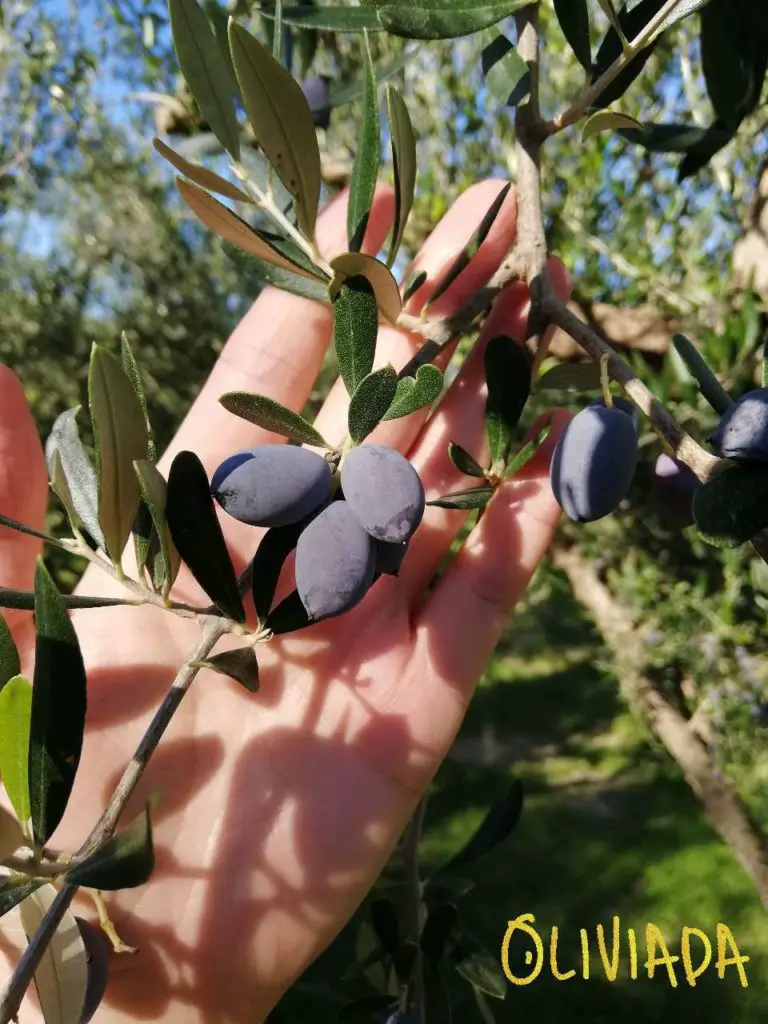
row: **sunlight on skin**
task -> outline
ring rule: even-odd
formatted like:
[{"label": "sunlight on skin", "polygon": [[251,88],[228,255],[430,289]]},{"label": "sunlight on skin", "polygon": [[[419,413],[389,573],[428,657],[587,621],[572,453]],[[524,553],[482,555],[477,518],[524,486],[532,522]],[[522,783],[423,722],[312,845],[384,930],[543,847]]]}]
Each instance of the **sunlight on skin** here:
[{"label": "sunlight on skin", "polygon": [[[532,464],[496,498],[449,571],[423,602],[424,586],[461,528],[463,514],[429,508],[398,579],[384,578],[353,613],[260,650],[261,690],[255,697],[208,671],[201,672],[165,737],[126,814],[127,820],[156,786],[162,794],[155,813],[156,871],[148,885],[107,899],[123,940],[141,948],[135,956],[114,957],[108,998],[96,1017],[101,1024],[146,1020],[188,1024],[256,1024],[349,919],[387,860],[414,806],[454,739],[470,695],[513,606],[550,541],[559,513],[545,477],[556,429]],[[93,825],[175,672],[196,640],[197,625],[150,608],[89,610],[74,616],[89,671],[89,717],[84,751],[70,809],[52,844],[76,848]],[[304,405],[330,340],[331,319],[327,308],[267,289],[234,333],[161,466],[183,447],[197,451],[210,474],[231,451],[276,438],[226,413],[216,400],[225,390],[257,390],[298,409]],[[425,429],[425,413],[382,425],[370,439],[391,444],[413,457],[430,496],[468,484],[446,459],[447,438],[479,454],[483,441],[481,358],[474,355]],[[28,494],[15,513],[29,523],[41,523],[45,490],[44,465],[33,427],[17,396],[9,408],[0,401],[0,448],[9,459],[0,482],[0,507],[23,473]],[[426,244],[414,265],[427,270],[432,283],[463,245],[504,183],[478,183],[461,197]],[[441,316],[456,309],[490,277],[514,240],[517,207],[511,195],[477,256],[437,305]],[[528,293],[514,285],[498,300],[482,339],[503,331],[520,338]],[[2,582],[29,587],[34,546],[17,549],[1,529]],[[345,436],[346,396],[337,384],[318,417],[318,428],[333,441]],[[322,215],[320,232],[326,255],[343,249],[346,209],[343,195]],[[389,328],[381,330],[376,362],[404,364],[419,340]],[[369,227],[368,250],[376,253],[386,236],[393,207],[391,191],[380,186]],[[239,564],[250,558],[261,533],[220,515]],[[82,593],[114,593],[114,583],[90,570],[79,587]],[[186,601],[205,601],[196,584],[184,573],[173,596]],[[552,263],[558,293],[566,298],[570,287],[561,264]],[[80,894],[75,911],[93,920],[92,901]],[[25,1024],[39,1019],[30,996],[22,1010]],[[14,941],[3,923],[2,952]],[[26,440],[17,448],[5,443],[10,433]],[[29,640],[28,622],[19,624],[19,638]],[[0,388],[18,387],[5,371]]]}]

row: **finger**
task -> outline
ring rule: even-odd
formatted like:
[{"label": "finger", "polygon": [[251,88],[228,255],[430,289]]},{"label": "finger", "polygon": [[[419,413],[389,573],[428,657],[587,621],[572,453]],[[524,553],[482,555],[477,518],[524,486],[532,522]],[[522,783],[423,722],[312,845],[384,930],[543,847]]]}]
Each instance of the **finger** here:
[{"label": "finger", "polygon": [[[487,342],[497,334],[506,334],[520,342],[524,336],[530,307],[529,290],[522,282],[516,282],[507,288],[496,300],[477,344],[409,456],[422,477],[428,496],[432,498],[476,485],[481,481],[463,475],[453,465],[448,456],[448,446],[451,440],[462,446],[483,465],[488,465],[488,451],[484,418],[486,391],[484,368],[484,353]],[[468,517],[466,512],[429,507],[401,570],[401,584],[414,602],[424,590]],[[549,272],[556,294],[566,300],[571,287],[568,273],[559,258],[549,260]]]},{"label": "finger", "polygon": [[[230,337],[205,384],[161,462],[161,468],[167,468],[174,454],[182,449],[195,450],[210,473],[227,454],[236,450],[279,438],[228,413],[217,400],[224,392],[245,390],[264,394],[298,411],[306,402],[322,363],[331,334],[331,313],[329,307],[268,286],[261,294]],[[347,248],[346,219],[348,193],[346,189],[327,206],[318,220],[317,233],[320,248],[328,259]],[[393,193],[389,186],[378,184],[365,237],[364,250],[375,254],[384,242],[392,220],[394,207]]]},{"label": "finger", "polygon": [[[39,530],[43,529],[47,500],[47,472],[40,440],[20,382],[9,368],[0,363],[0,514]],[[37,539],[0,525],[0,586],[16,589],[28,590],[32,588],[35,560],[40,550],[40,544]],[[30,620],[30,614],[7,610],[2,613],[13,629]]]},{"label": "finger", "polygon": [[[421,687],[411,712],[424,720],[413,725],[415,733],[428,742],[439,743],[456,732],[473,689],[507,623],[509,614],[528,584],[533,573],[550,544],[561,513],[549,485],[549,465],[554,444],[571,416],[565,409],[553,412],[553,430],[530,463],[513,479],[501,486],[449,569],[426,600],[415,622],[415,657],[430,668],[421,675],[428,692]],[[433,707],[441,703],[447,711],[440,721],[431,724],[429,715],[419,709]],[[457,700],[445,701],[446,686],[450,687]]]},{"label": "finger", "polygon": [[[409,301],[406,309],[414,315],[420,313],[442,276],[470,240],[485,214],[506,183],[498,180],[487,180],[474,185],[461,194],[427,240],[410,267],[405,279],[420,271],[427,273],[427,280]],[[468,265],[429,311],[428,319],[450,316],[458,311],[470,297],[488,282],[510,249],[516,234],[517,212],[514,192],[510,191],[488,235]],[[382,327],[377,340],[375,367],[391,363],[398,369],[405,365],[424,340],[420,335],[391,327]],[[332,389],[316,421],[317,427],[330,443],[341,444],[346,436],[349,399],[343,383],[339,378]],[[427,408],[406,418],[381,424],[369,438],[370,442],[383,443],[402,450],[406,449],[417,435],[428,413]],[[436,362],[444,369],[454,349],[449,345]]]}]

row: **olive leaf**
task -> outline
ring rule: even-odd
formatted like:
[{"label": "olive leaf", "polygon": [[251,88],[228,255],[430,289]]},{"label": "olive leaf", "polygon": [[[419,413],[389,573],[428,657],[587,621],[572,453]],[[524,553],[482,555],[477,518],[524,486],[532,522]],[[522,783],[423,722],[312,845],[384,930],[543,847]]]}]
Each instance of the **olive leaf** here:
[{"label": "olive leaf", "polygon": [[504,999],[506,995],[507,981],[498,958],[472,936],[464,931],[450,954],[457,972],[466,980],[482,992],[497,999]]},{"label": "olive leaf", "polygon": [[297,413],[273,399],[263,395],[240,392],[229,392],[219,397],[219,401],[226,410],[244,420],[294,441],[327,449],[331,447],[311,424]]},{"label": "olive leaf", "polygon": [[548,418],[533,438],[520,448],[518,452],[509,459],[504,469],[505,475],[510,477],[521,470],[534,456],[540,446],[548,436],[551,430],[551,420]]},{"label": "olive leaf", "polygon": [[403,290],[402,299],[404,304],[423,286],[429,276],[426,271],[422,270],[413,274],[407,282]]},{"label": "olive leaf", "polygon": [[297,590],[294,590],[271,611],[264,625],[271,630],[274,635],[282,635],[303,629],[320,620],[311,620],[301,600]]},{"label": "olive leaf", "polygon": [[154,868],[155,859],[149,805],[121,832],[110,839],[91,854],[66,872],[65,881],[70,884],[98,890],[116,890],[140,886],[148,880]]},{"label": "olive leaf", "polygon": [[[64,913],[48,945],[40,959],[34,975],[35,987],[46,1024],[71,1024],[78,1021],[83,1013],[88,985],[88,959],[85,946],[76,919],[68,908]],[[28,940],[31,941],[57,896],[57,890],[49,883],[35,890],[22,901],[19,907],[21,922]]]},{"label": "olive leaf", "polygon": [[408,0],[408,2],[386,4],[378,8],[379,19],[384,28],[394,34],[408,38],[431,39],[447,39],[472,34],[495,24],[529,3],[531,0]]},{"label": "olive leaf", "polygon": [[115,565],[120,565],[123,551],[130,535],[140,498],[139,486],[133,468],[133,460],[147,457],[149,437],[146,418],[129,379],[116,358],[98,345],[93,345],[89,367],[88,384],[89,403],[98,459],[99,522],[104,536],[107,551]]},{"label": "olive leaf", "polygon": [[474,459],[474,457],[461,446],[451,441],[448,448],[448,454],[451,461],[458,471],[465,475],[481,478],[485,478],[486,474],[486,470]]},{"label": "olive leaf", "polygon": [[348,428],[351,439],[357,444],[361,443],[375,428],[381,421],[389,409],[396,394],[398,382],[397,374],[393,366],[388,365],[371,373],[363,379],[351,399],[348,412]]},{"label": "olive leaf", "polygon": [[167,525],[165,513],[167,498],[167,483],[160,473],[148,460],[135,460],[134,469],[137,476],[143,500],[149,511],[159,544],[162,567],[162,588],[165,596],[169,593],[180,568],[180,558],[172,539]]},{"label": "olive leaf", "polygon": [[320,153],[310,108],[301,88],[286,69],[272,57],[268,50],[243,27],[230,20],[229,34],[232,56],[243,99],[256,140],[293,198],[298,223],[307,238],[313,239],[319,203],[321,179]]},{"label": "olive leaf", "polygon": [[438,282],[431,294],[427,303],[427,307],[431,306],[435,301],[443,295],[468,265],[486,239],[504,203],[511,188],[511,182],[508,182],[499,192],[487,210],[473,235]]},{"label": "olive leaf", "polygon": [[19,674],[21,668],[19,654],[9,627],[4,617],[0,613],[0,691],[10,679]]},{"label": "olive leaf", "polygon": [[147,401],[140,369],[132,347],[124,330],[121,335],[121,362],[124,372],[128,378],[147,422],[148,438],[148,460],[153,463],[156,461],[156,448],[149,420]]},{"label": "olive leaf", "polygon": [[563,34],[582,67],[588,72],[591,70],[592,59],[591,54],[589,16],[587,0],[554,0],[554,9]]},{"label": "olive leaf", "polygon": [[493,496],[494,490],[493,486],[484,486],[451,493],[440,498],[427,501],[426,505],[448,509],[469,510],[483,508]]},{"label": "olive leaf", "polygon": [[[90,597],[83,595],[60,595],[66,608],[73,609],[112,607],[136,604],[137,602],[129,598]],[[9,588],[0,587],[0,607],[26,611],[34,611],[34,593],[30,591],[22,591]]]},{"label": "olive leaf", "polygon": [[386,100],[392,147],[393,167],[395,191],[395,211],[391,241],[386,265],[391,267],[398,253],[414,201],[417,164],[416,144],[413,127],[406,103],[396,88],[391,84],[387,86]]},{"label": "olive leaf", "polygon": [[41,879],[33,879],[26,875],[19,874],[0,879],[0,919],[2,917],[46,883]]},{"label": "olive leaf", "polygon": [[377,102],[377,86],[369,41],[366,33],[363,46],[363,69],[364,85],[362,125],[350,181],[347,220],[348,241],[350,250],[356,252],[360,250],[365,234],[372,205],[381,159],[381,147],[379,113]]},{"label": "olive leaf", "polygon": [[236,649],[222,652],[202,660],[189,662],[194,666],[211,670],[219,674],[227,676],[240,684],[251,693],[256,693],[259,688],[259,668],[256,654],[252,647],[247,646]]},{"label": "olive leaf", "polygon": [[252,256],[266,261],[291,272],[324,280],[319,269],[311,272],[299,262],[285,254],[286,248],[282,245],[282,253],[275,243],[275,238],[254,230],[231,210],[208,193],[182,178],[177,178],[176,185],[180,194],[197,218],[207,227],[223,239]]},{"label": "olive leaf", "polygon": [[396,324],[402,308],[402,301],[398,284],[388,267],[379,260],[361,253],[344,253],[331,260],[330,265],[336,274],[330,286],[330,294],[332,301],[339,292],[343,279],[360,275],[367,278],[373,288],[379,310],[391,324]]},{"label": "olive leaf", "polygon": [[43,847],[58,826],[68,803],[79,762],[83,741],[87,700],[87,678],[78,639],[61,596],[42,560],[38,559],[35,575],[35,612],[36,640],[30,723],[28,764],[30,813],[35,844]]},{"label": "olive leaf", "polygon": [[487,41],[481,56],[481,64],[483,75],[490,93],[505,105],[514,107],[520,104],[530,93],[531,79],[530,70],[507,37],[490,30],[486,30],[485,37]]},{"label": "olive leaf", "polygon": [[491,806],[479,826],[463,846],[440,870],[453,871],[492,851],[509,836],[518,824],[523,808],[523,787],[519,780],[515,779],[505,794]]},{"label": "olive leaf", "polygon": [[195,164],[182,157],[158,138],[153,138],[154,149],[177,170],[196,184],[210,191],[236,201],[252,204],[254,200],[245,192],[219,175],[200,165]]},{"label": "olive leaf", "polygon": [[744,0],[733,0],[732,3],[713,2],[704,7],[701,14],[701,63],[707,90],[719,123],[735,131],[747,115],[753,112],[760,101],[768,63],[768,46],[761,37],[760,28],[765,19],[765,10]]},{"label": "olive leaf", "polygon": [[46,454],[53,490],[62,501],[71,517],[72,511],[99,547],[104,551],[106,544],[98,521],[98,489],[97,476],[80,438],[76,420],[79,407],[65,411],[56,418],[46,445]]},{"label": "olive leaf", "polygon": [[461,931],[461,922],[458,910],[453,903],[444,903],[433,908],[428,915],[424,923],[420,937],[420,948],[426,960],[433,963],[439,962],[454,946]]},{"label": "olive leaf", "polygon": [[728,548],[737,547],[751,539],[768,527],[768,473],[763,465],[732,465],[717,473],[695,490],[693,498],[693,515],[699,533],[706,542],[718,547]]},{"label": "olive leaf", "polygon": [[255,278],[280,289],[320,303],[329,304],[330,300],[327,286],[320,283],[318,279],[303,276],[296,272],[285,269],[265,260],[246,253],[228,241],[222,241],[222,248],[241,273],[254,276]]},{"label": "olive leaf", "polygon": [[[314,6],[302,5],[283,8],[283,19],[286,23],[302,28],[343,32],[381,31],[383,27],[379,22],[377,12],[363,7],[352,7]],[[267,18],[272,17],[272,13],[261,6],[258,13]]]},{"label": "olive leaf", "polygon": [[367,278],[360,274],[343,280],[333,302],[333,340],[342,379],[349,394],[354,394],[361,381],[372,371],[378,332],[378,308],[373,288]]},{"label": "olive leaf", "polygon": [[29,746],[32,700],[32,686],[23,676],[17,675],[7,683],[0,693],[0,777],[16,816],[26,832],[31,814],[29,788]]},{"label": "olive leaf", "polygon": [[205,470],[199,458],[193,452],[181,451],[174,457],[168,476],[165,514],[171,537],[179,554],[198,583],[223,613],[238,623],[246,620],[237,579],[216,512]]},{"label": "olive leaf", "polygon": [[295,548],[305,523],[301,522],[287,526],[272,528],[267,531],[260,542],[251,564],[251,583],[254,605],[259,622],[267,622],[277,588],[282,569],[289,555]]},{"label": "olive leaf", "polygon": [[394,398],[388,412],[382,419],[390,420],[406,416],[436,401],[441,396],[443,385],[443,375],[441,370],[432,364],[424,364],[418,368],[415,378],[407,376],[399,378]]},{"label": "olive leaf", "polygon": [[486,430],[489,442],[492,466],[504,460],[511,443],[514,431],[523,412],[531,390],[531,364],[527,352],[510,337],[500,335],[489,340],[484,355],[485,374],[488,391],[485,414]]},{"label": "olive leaf", "polygon": [[733,403],[733,399],[717,378],[697,349],[684,335],[677,333],[673,336],[673,342],[675,349],[697,382],[704,398],[716,412],[722,415]]},{"label": "olive leaf", "polygon": [[616,111],[606,110],[600,110],[589,116],[585,121],[582,132],[582,142],[585,142],[596,134],[610,130],[632,129],[641,131],[645,128],[642,123],[630,116]]},{"label": "olive leaf", "polygon": [[174,46],[181,70],[205,120],[224,148],[237,160],[240,149],[238,124],[234,104],[231,74],[219,43],[204,12],[195,0],[169,0],[169,13]]},{"label": "olive leaf", "polygon": [[550,390],[582,391],[599,390],[601,386],[601,371],[599,362],[591,361],[582,361],[574,363],[566,362],[554,366],[543,374],[535,383],[535,391]]},{"label": "olive leaf", "polygon": [[[592,70],[592,83],[598,80],[619,57],[623,50],[622,36],[632,40],[638,35],[663,7],[664,0],[640,0],[631,7],[624,5],[618,14],[614,16],[614,23],[605,36],[594,59]],[[624,68],[602,92],[594,104],[597,109],[609,106],[622,96],[639,75],[655,49],[655,42],[642,50],[626,64]],[[605,4],[611,0],[603,0]]]}]

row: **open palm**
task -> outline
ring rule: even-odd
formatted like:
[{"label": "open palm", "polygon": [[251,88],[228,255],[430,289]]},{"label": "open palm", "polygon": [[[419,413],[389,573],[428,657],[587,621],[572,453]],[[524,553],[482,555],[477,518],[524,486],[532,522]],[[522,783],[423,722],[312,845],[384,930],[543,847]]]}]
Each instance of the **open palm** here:
[{"label": "open palm", "polygon": [[[465,514],[429,507],[398,578],[383,577],[353,613],[265,645],[260,652],[261,688],[255,696],[204,670],[195,682],[140,783],[132,813],[153,789],[161,793],[154,813],[157,869],[148,885],[116,895],[109,908],[123,940],[141,947],[135,956],[115,956],[107,1001],[97,1015],[99,1021],[249,1022],[261,1021],[295,978],[340,930],[373,883],[460,726],[468,699],[516,601],[549,544],[559,514],[545,476],[555,430],[539,456],[498,493],[439,583],[424,597],[427,586],[461,528]],[[199,637],[198,623],[144,607],[88,610],[74,616],[89,673],[89,706],[84,750],[69,811],[52,841],[54,846],[76,849],[93,826],[163,694]],[[300,410],[309,396],[331,337],[328,308],[267,288],[235,332],[160,465],[166,471],[173,454],[183,448],[197,452],[209,473],[231,452],[277,438],[228,414],[216,401],[227,390],[255,390]],[[482,340],[499,333],[521,337],[527,311],[527,290],[516,283],[497,299],[479,343],[428,423],[421,414],[381,425],[372,437],[410,455],[430,497],[468,485],[446,456],[449,439],[480,457],[483,450]],[[39,526],[45,509],[46,479],[41,449],[17,380],[0,367],[0,506],[5,514]],[[468,239],[503,183],[487,181],[465,192],[435,231],[411,268],[426,270],[428,279],[408,308],[418,313],[433,283]],[[474,260],[429,313],[440,316],[457,309],[490,277],[514,240],[517,208],[511,194]],[[33,540],[0,529],[0,584],[29,588],[36,551]],[[316,420],[321,433],[334,444],[346,435],[346,396],[338,381]],[[387,327],[380,332],[376,364],[405,365],[419,340]],[[318,227],[321,246],[329,256],[344,249],[345,196],[328,207]],[[221,514],[222,523],[238,570],[253,556],[260,533]],[[380,186],[369,223],[366,249],[375,254],[385,238],[394,206],[389,191]],[[79,586],[84,594],[114,594],[117,585],[91,568]],[[12,620],[28,668],[33,636],[28,616]],[[173,596],[205,604],[193,579],[183,570]],[[555,286],[563,297],[568,287],[562,264],[552,261]],[[78,912],[91,917],[90,901],[81,893]],[[13,958],[13,935],[5,932],[3,947]],[[23,1020],[34,1021],[36,1011],[25,1003]]]}]

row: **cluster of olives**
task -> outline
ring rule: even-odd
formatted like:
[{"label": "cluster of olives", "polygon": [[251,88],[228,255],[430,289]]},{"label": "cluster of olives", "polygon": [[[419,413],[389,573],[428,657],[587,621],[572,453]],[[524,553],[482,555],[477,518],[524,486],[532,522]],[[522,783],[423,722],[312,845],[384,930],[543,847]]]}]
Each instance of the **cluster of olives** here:
[{"label": "cluster of olives", "polygon": [[345,613],[361,601],[379,574],[397,574],[411,537],[424,516],[425,492],[418,473],[404,456],[386,445],[368,444],[353,448],[342,461],[338,475],[327,459],[309,449],[276,443],[247,449],[228,457],[218,468],[211,479],[211,491],[218,504],[232,517],[249,525],[270,528],[301,524],[296,550],[295,571],[296,590],[311,622]]}]

